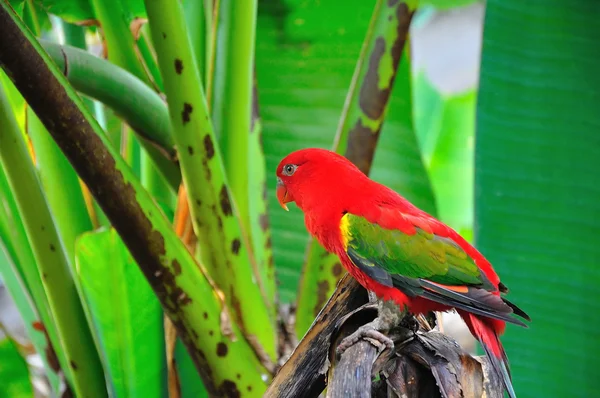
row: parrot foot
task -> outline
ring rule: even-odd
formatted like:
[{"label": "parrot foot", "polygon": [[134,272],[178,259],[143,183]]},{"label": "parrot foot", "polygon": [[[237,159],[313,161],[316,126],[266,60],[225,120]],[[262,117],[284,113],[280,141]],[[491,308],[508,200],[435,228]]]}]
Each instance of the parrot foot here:
[{"label": "parrot foot", "polygon": [[394,349],[394,342],[380,331],[381,326],[379,319],[377,319],[360,327],[353,333],[341,341],[336,350],[339,355],[343,354],[348,349],[359,341],[363,339],[369,342],[381,351],[385,349]]}]

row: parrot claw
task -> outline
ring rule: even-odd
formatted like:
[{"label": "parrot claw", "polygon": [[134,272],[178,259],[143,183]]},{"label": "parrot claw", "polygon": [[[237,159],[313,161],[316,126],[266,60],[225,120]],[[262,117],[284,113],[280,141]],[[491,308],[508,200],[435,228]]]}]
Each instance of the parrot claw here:
[{"label": "parrot claw", "polygon": [[379,322],[378,324],[377,320],[364,325],[357,329],[354,333],[343,339],[336,349],[337,354],[341,355],[349,348],[362,339],[366,340],[381,351],[394,348],[394,341],[378,330]]}]

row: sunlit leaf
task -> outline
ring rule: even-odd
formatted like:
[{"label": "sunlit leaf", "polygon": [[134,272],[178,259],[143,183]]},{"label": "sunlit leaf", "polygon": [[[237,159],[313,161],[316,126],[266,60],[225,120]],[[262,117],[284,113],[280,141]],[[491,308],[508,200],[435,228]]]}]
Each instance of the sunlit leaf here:
[{"label": "sunlit leaf", "polygon": [[83,234],[78,240],[76,246],[76,255],[78,274],[93,326],[96,343],[101,350],[103,366],[110,381],[110,385],[115,396],[146,397],[163,397],[166,390],[165,348],[163,330],[163,318],[159,303],[146,280],[114,229]]}]

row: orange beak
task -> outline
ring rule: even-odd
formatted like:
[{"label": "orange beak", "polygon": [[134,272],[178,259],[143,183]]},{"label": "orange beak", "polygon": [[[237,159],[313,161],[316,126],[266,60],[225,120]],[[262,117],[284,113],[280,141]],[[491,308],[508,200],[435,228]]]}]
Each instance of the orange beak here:
[{"label": "orange beak", "polygon": [[288,207],[287,207],[286,203],[292,201],[288,199],[288,194],[287,189],[282,180],[278,177],[277,180],[276,194],[281,207],[287,211],[289,211]]}]

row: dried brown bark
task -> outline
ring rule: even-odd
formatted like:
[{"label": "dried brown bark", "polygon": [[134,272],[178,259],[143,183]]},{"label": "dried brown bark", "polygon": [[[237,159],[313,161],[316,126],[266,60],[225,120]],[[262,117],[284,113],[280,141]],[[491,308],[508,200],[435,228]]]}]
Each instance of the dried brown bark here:
[{"label": "dried brown bark", "polygon": [[290,358],[276,375],[264,397],[317,397],[327,387],[326,398],[353,397],[382,397],[427,398],[444,397],[453,398],[472,397],[503,398],[503,384],[491,369],[485,357],[474,357],[462,350],[458,344],[447,336],[435,330],[429,330],[419,323],[416,333],[413,327],[416,323],[410,316],[404,318],[400,324],[387,334],[395,343],[395,351],[386,350],[382,352],[368,341],[360,340],[341,355],[336,355],[336,348],[341,340],[362,325],[371,321],[377,316],[376,306],[369,304],[365,290],[347,274],[340,282],[336,290]]}]

